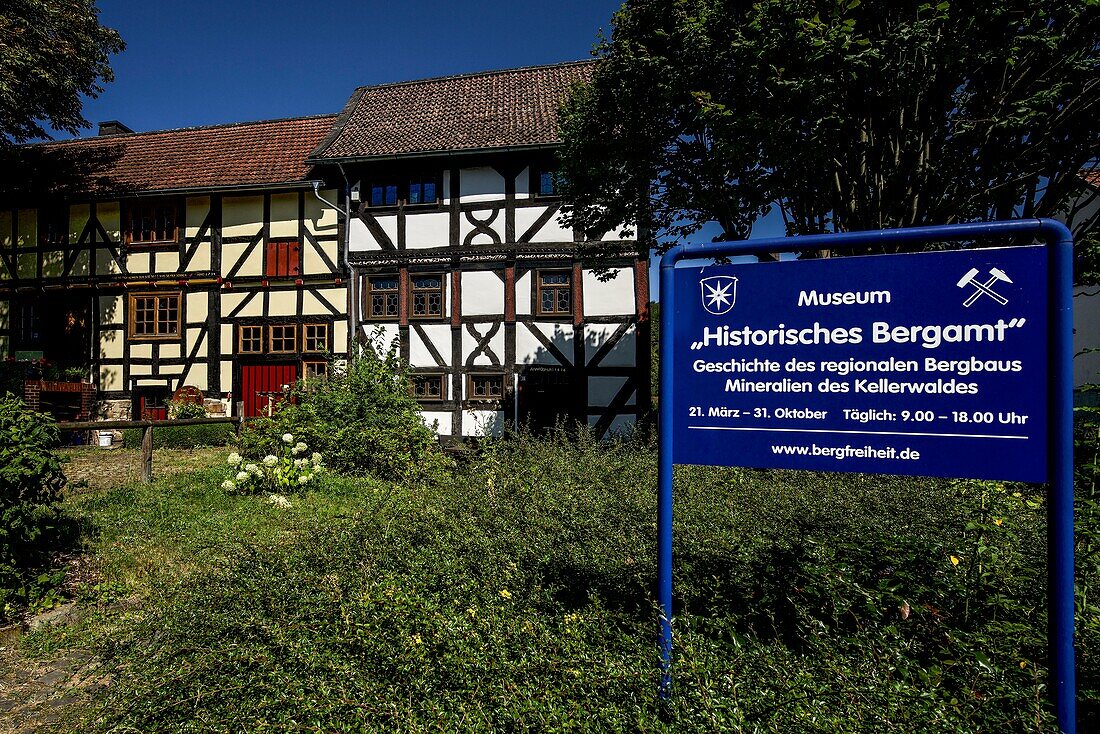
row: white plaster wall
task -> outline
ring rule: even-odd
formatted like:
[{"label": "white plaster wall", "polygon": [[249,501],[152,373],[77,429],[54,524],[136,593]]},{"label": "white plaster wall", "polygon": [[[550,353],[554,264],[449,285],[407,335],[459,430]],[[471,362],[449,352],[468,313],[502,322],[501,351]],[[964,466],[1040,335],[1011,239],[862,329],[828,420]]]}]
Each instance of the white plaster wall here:
[{"label": "white plaster wall", "polygon": [[[535,243],[560,242],[574,242],[573,230],[562,223],[561,214],[557,213],[536,232],[532,236],[530,241]],[[544,213],[545,207],[534,206],[530,207],[516,208],[516,234],[518,238],[525,234],[530,226]]]},{"label": "white plaster wall", "polygon": [[195,361],[188,373],[186,380],[186,385],[191,385],[205,392],[209,387],[207,363]]},{"label": "white plaster wall", "polygon": [[1074,357],[1074,386],[1079,387],[1085,384],[1100,384],[1100,351],[1088,351],[1100,349],[1100,287],[1077,287],[1075,291],[1073,304],[1074,332]]},{"label": "white plaster wall", "polygon": [[270,199],[270,236],[274,238],[296,238],[298,234],[298,193],[289,193],[287,194],[271,194]]},{"label": "white plaster wall", "polygon": [[186,294],[186,321],[194,323],[206,321],[208,315],[209,309],[208,305],[209,301],[207,292],[190,292]]},{"label": "white plaster wall", "polygon": [[[449,364],[451,355],[451,329],[450,325],[432,324],[424,324],[422,327],[428,339],[443,359],[445,363]],[[410,365],[418,367],[434,367],[438,365],[416,330],[409,328],[409,353]]]},{"label": "white plaster wall", "polygon": [[376,333],[378,334],[378,346],[380,350],[386,350],[399,339],[399,326],[395,323],[388,323],[380,324],[374,322],[361,325],[362,331],[368,338],[368,344],[374,340]]},{"label": "white plaster wall", "polygon": [[503,177],[496,171],[490,167],[460,168],[460,199],[462,203],[496,200],[504,198],[505,185]]},{"label": "white plaster wall", "polygon": [[[469,244],[476,245],[494,244],[493,237],[483,230],[488,229],[493,231],[501,242],[505,241],[506,226],[504,210],[500,209],[492,223],[486,225],[469,240]],[[475,231],[475,226],[467,220],[465,213],[462,213],[460,221],[459,241],[465,243],[467,235]],[[479,221],[485,221],[491,216],[491,212],[485,211],[476,211],[471,213],[472,217]]]},{"label": "white plaster wall", "polygon": [[161,273],[173,273],[179,270],[180,258],[178,252],[166,251],[168,252],[158,252],[156,255],[156,272]]},{"label": "white plaster wall", "polygon": [[516,199],[526,199],[530,197],[529,187],[530,181],[530,171],[529,167],[524,167],[520,173],[516,176],[515,183]]},{"label": "white plaster wall", "polygon": [[529,316],[532,312],[531,302],[532,284],[532,272],[529,271],[516,278],[515,285],[516,292],[515,294],[516,312],[517,316]]},{"label": "white plaster wall", "polygon": [[[516,331],[516,364],[525,364],[560,365],[560,361],[545,348],[532,332],[530,327],[524,324],[517,324]],[[541,323],[534,326],[552,343],[563,353],[567,360],[566,364],[572,364],[574,333],[572,327],[567,327],[560,324]]]},{"label": "white plaster wall", "polygon": [[[305,194],[305,204],[304,211],[306,228],[315,234],[336,235],[338,225],[338,215],[336,210],[320,201],[311,191]],[[319,194],[329,201],[337,201],[338,194],[335,189],[322,189]]]},{"label": "white plaster wall", "polygon": [[420,414],[426,426],[432,428],[433,422],[437,423],[435,432],[439,435],[449,435],[453,432],[451,431],[452,421],[452,415],[450,412],[436,411],[421,411]]},{"label": "white plaster wall", "polygon": [[[193,238],[197,236],[203,222],[206,218],[209,212],[210,206],[210,196],[202,196],[200,197],[187,197],[185,205],[186,226],[185,230],[187,238]],[[207,236],[208,238],[210,233],[208,230]]]},{"label": "white plaster wall", "polygon": [[[589,406],[607,407],[628,379],[624,376],[594,376],[589,378],[588,384],[589,394]],[[635,405],[636,391],[628,400],[626,405]]]},{"label": "white plaster wall", "polygon": [[[221,314],[227,315],[233,312],[249,294],[242,291],[223,291],[221,297]],[[262,316],[263,312],[263,301],[262,292],[253,297],[250,303],[243,308],[239,313],[235,314],[236,317],[243,317]]]},{"label": "white plaster wall", "polygon": [[449,226],[450,216],[448,212],[421,212],[406,215],[406,247],[411,249],[443,247],[448,245],[450,232]]},{"label": "white plaster wall", "polygon": [[485,410],[465,410],[463,416],[462,435],[470,436],[493,435],[498,435],[503,431],[505,416],[503,411]]},{"label": "white plaster wall", "polygon": [[349,221],[349,249],[353,251],[371,251],[380,250],[381,248],[370,233],[365,224],[357,217],[352,216]]},{"label": "white plaster wall", "polygon": [[[601,360],[598,366],[607,367],[629,367],[635,365],[636,357],[636,327],[632,324],[615,345]],[[619,325],[615,324],[588,324],[584,326],[585,340],[585,355],[586,363],[591,361],[594,355],[613,334],[617,329]]]},{"label": "white plaster wall", "polygon": [[398,242],[397,214],[388,214],[386,215],[379,215],[375,217],[379,225],[389,238],[392,243],[396,246]]},{"label": "white plaster wall", "polygon": [[[146,274],[151,272],[151,259],[152,255],[148,252],[133,251],[126,254],[126,261],[129,271],[136,274]],[[109,258],[110,256],[104,253]]]},{"label": "white plaster wall", "polygon": [[632,268],[610,268],[613,277],[605,281],[600,281],[592,270],[582,270],[582,284],[584,303],[584,312],[585,316],[629,315],[635,312],[634,282]]},{"label": "white plaster wall", "polygon": [[254,236],[262,228],[263,216],[263,196],[245,196],[243,197],[227,197],[223,198],[222,215],[222,237]]},{"label": "white plaster wall", "polygon": [[463,315],[483,315],[504,314],[504,284],[501,278],[493,271],[463,271],[461,275],[461,306]]},{"label": "white plaster wall", "polygon": [[236,352],[236,345],[233,340],[233,326],[222,322],[220,330],[220,351],[223,356],[230,356]]},{"label": "white plaster wall", "polygon": [[[461,351],[463,364],[467,364],[470,356],[476,348],[478,340],[463,327],[461,341]],[[504,337],[505,329],[502,324],[497,332],[490,340],[488,345],[500,361],[503,361],[505,341]],[[485,353],[481,353],[471,364],[479,366],[491,366],[492,362]],[[484,334],[487,330],[492,328],[490,324],[475,324],[474,328],[480,333]]]}]

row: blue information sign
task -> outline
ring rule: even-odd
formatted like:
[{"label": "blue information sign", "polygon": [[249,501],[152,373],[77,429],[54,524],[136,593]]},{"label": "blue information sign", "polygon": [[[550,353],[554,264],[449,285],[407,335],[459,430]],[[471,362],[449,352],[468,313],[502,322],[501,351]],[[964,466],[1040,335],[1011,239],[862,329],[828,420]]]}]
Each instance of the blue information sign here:
[{"label": "blue information sign", "polygon": [[1047,478],[1047,248],[1032,246],[676,269],[674,369],[673,463],[826,470],[1044,482]]}]

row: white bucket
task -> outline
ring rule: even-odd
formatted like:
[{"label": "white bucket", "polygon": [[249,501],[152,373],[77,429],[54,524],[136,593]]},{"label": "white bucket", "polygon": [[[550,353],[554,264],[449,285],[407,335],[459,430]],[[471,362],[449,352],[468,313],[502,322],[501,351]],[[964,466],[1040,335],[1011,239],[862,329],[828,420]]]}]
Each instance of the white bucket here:
[{"label": "white bucket", "polygon": [[110,447],[112,444],[112,433],[108,431],[99,431],[98,434],[98,447]]}]

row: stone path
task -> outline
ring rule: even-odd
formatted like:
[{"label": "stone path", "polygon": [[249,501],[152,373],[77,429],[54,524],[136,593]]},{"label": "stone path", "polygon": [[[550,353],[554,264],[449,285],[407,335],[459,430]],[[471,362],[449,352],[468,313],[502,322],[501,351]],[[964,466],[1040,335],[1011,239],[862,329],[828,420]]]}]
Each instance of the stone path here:
[{"label": "stone path", "polygon": [[48,659],[30,659],[20,653],[8,639],[0,648],[0,734],[31,734],[36,732],[69,731],[64,725],[67,715],[76,705],[97,692],[110,683],[110,676],[100,673],[100,662],[89,653],[82,651],[68,651]]}]

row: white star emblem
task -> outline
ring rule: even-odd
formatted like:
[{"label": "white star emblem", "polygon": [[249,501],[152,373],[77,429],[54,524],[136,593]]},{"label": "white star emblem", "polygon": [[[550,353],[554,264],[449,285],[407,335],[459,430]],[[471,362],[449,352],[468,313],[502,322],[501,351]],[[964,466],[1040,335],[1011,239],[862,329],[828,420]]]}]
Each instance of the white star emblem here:
[{"label": "white star emblem", "polygon": [[721,315],[729,311],[735,305],[737,278],[732,276],[711,276],[700,280],[703,307],[708,312],[715,315]]}]

